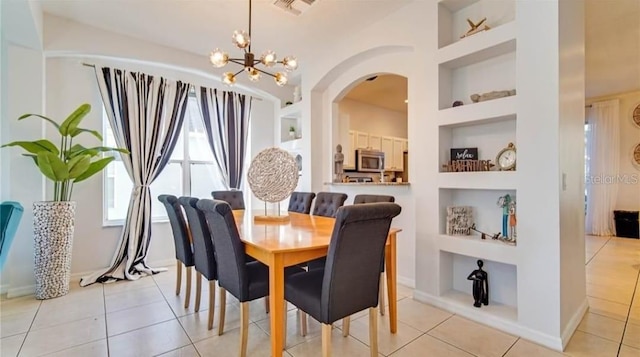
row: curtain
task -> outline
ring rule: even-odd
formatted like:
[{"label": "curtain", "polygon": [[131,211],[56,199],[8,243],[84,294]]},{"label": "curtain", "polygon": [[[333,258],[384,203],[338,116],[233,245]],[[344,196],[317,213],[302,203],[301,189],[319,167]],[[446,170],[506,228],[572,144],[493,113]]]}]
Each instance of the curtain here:
[{"label": "curtain", "polygon": [[619,118],[619,103],[617,99],[603,102],[594,103],[588,113],[587,121],[589,128],[587,139],[587,172],[586,183],[587,195],[586,232],[593,235],[604,236],[610,236],[615,234],[613,218],[613,212],[617,200],[620,151],[619,142],[620,137]]},{"label": "curtain", "polygon": [[112,260],[111,266],[105,271],[95,273],[81,279],[80,285],[84,286],[97,282],[103,282],[121,279],[136,280],[143,274],[151,274],[167,269],[153,269],[146,265],[146,258],[151,237],[152,218],[150,185],[158,176],[167,164],[178,139],[187,107],[189,84],[178,81],[173,81],[155,76],[106,67],[96,68],[96,77],[106,112],[118,146],[129,150],[131,155],[122,155],[122,161],[133,184],[126,220],[119,242],[119,247]]},{"label": "curtain", "polygon": [[196,91],[198,102],[202,115],[209,144],[213,152],[216,164],[219,170],[226,189],[239,190],[241,186],[247,144],[252,98],[235,92],[223,91],[219,95],[218,90],[204,87],[200,87],[200,91]]}]

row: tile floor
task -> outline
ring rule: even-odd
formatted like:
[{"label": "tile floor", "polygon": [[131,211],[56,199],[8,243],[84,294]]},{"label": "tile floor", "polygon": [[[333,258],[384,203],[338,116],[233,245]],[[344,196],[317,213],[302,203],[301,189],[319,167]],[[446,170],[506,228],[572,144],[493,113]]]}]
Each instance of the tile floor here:
[{"label": "tile floor", "polygon": [[[122,282],[81,288],[74,284],[68,296],[39,302],[31,296],[0,301],[0,356],[158,356],[237,356],[239,332],[239,309],[232,297],[228,298],[225,334],[217,336],[217,320],[212,331],[206,330],[208,285],[203,283],[203,295],[200,312],[194,313],[194,295],[188,308],[183,308],[183,296],[175,297],[175,271],[171,268],[166,272],[134,282]],[[388,319],[379,319],[379,352],[385,356],[600,356],[640,356],[640,240],[616,238],[587,237],[586,253],[587,271],[587,289],[590,307],[563,355],[527,341],[413,300],[411,289],[399,285],[399,332],[393,336],[388,332]],[[368,356],[368,319],[365,312],[353,317],[349,338],[342,338],[338,322],[333,333],[333,356]],[[321,351],[320,324],[311,320],[308,335],[302,338],[297,332],[296,310],[289,307],[286,356],[319,356]],[[248,351],[249,356],[269,356],[269,324],[263,300],[251,303]]]}]

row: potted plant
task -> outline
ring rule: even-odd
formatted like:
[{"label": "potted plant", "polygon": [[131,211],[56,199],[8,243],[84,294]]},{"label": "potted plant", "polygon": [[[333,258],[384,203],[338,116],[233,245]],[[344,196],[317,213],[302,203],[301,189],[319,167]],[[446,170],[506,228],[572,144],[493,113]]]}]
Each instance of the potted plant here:
[{"label": "potted plant", "polygon": [[84,181],[99,172],[115,159],[112,155],[104,158],[101,154],[105,152],[118,152],[128,154],[126,149],[99,146],[87,148],[79,144],[73,144],[74,138],[83,133],[90,134],[102,142],[102,136],[97,131],[80,128],[79,124],[92,108],[89,104],[82,104],[60,124],[50,118],[36,114],[24,114],[17,119],[21,120],[33,116],[38,117],[52,124],[60,135],[60,146],[46,139],[31,141],[15,141],[1,146],[4,147],[19,147],[26,151],[23,155],[31,158],[43,175],[53,182],[53,201],[34,202],[34,246],[36,290],[35,294],[37,299],[48,299],[68,294],[69,286],[75,210],[76,203],[71,200],[74,184]]},{"label": "potted plant", "polygon": [[289,128],[289,137],[293,139],[294,137],[295,139],[295,128],[292,124]]}]

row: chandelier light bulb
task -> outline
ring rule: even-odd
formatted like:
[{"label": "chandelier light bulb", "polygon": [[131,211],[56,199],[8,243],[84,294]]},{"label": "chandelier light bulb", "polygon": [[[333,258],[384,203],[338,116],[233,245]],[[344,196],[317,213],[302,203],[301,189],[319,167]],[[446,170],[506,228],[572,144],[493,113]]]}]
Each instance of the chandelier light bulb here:
[{"label": "chandelier light bulb", "polygon": [[250,37],[245,31],[239,30],[235,30],[232,36],[232,42],[239,48],[243,49],[248,47],[250,43]]},{"label": "chandelier light bulb", "polygon": [[261,76],[261,73],[257,70],[254,68],[248,68],[247,73],[248,71],[248,78],[253,82],[255,82],[259,80]]},{"label": "chandelier light bulb", "polygon": [[213,66],[217,68],[220,68],[224,66],[228,63],[228,54],[218,48],[216,48],[210,55],[210,61]]},{"label": "chandelier light bulb", "polygon": [[284,72],[277,72],[274,77],[276,84],[281,87],[287,84],[288,80],[287,74]]},{"label": "chandelier light bulb", "polygon": [[298,65],[297,59],[293,56],[286,56],[283,60],[283,64],[284,66],[287,71],[293,71],[297,69]]},{"label": "chandelier light bulb", "polygon": [[277,62],[277,58],[276,53],[270,50],[268,50],[263,53],[261,57],[261,61],[265,66],[270,67],[274,66]]},{"label": "chandelier light bulb", "polygon": [[227,85],[232,86],[236,81],[235,75],[231,72],[225,72],[222,79],[223,83]]}]

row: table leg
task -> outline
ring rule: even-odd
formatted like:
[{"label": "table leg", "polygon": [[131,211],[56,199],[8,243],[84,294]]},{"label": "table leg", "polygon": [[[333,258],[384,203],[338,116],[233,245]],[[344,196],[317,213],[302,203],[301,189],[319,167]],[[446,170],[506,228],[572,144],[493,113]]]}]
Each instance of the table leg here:
[{"label": "table leg", "polygon": [[385,248],[386,271],[387,283],[388,301],[390,325],[390,333],[397,333],[397,289],[396,252],[396,234],[390,234],[388,238],[389,243]]},{"label": "table leg", "polygon": [[270,310],[271,351],[271,356],[274,357],[282,356],[284,339],[283,334],[284,324],[283,320],[284,314],[284,264],[281,255],[273,255],[270,260],[269,268]]}]

